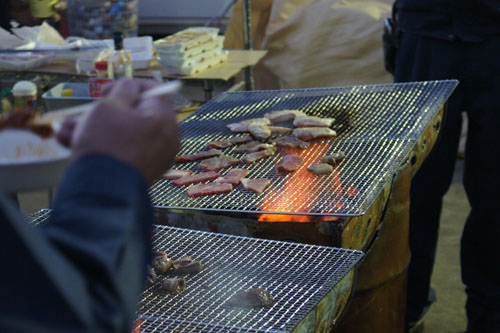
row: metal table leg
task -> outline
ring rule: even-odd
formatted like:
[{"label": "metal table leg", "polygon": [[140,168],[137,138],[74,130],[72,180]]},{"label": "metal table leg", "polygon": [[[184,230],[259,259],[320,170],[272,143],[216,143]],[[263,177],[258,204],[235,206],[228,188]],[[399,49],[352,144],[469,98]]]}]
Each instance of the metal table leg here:
[{"label": "metal table leg", "polygon": [[214,83],[213,80],[210,80],[208,79],[203,81],[204,88],[205,94],[205,100],[206,102],[212,99],[214,87]]},{"label": "metal table leg", "polygon": [[[243,0],[243,31],[244,45],[244,49],[248,50],[252,50],[251,26],[251,0]],[[252,70],[252,66],[245,67],[245,81],[247,90],[254,90],[254,84]]]}]

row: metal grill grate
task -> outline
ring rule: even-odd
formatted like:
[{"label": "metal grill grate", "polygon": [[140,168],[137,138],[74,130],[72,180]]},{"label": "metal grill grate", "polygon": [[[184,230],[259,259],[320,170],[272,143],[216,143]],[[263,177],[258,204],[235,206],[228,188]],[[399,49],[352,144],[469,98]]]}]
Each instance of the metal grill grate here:
[{"label": "metal grill grate", "polygon": [[[203,151],[207,142],[226,139],[235,136],[225,126],[230,123],[263,116],[265,112],[284,109],[300,109],[309,115],[337,118],[333,127],[339,135],[335,140],[319,140],[299,154],[305,158],[300,170],[284,176],[276,174],[275,167],[287,150],[283,149],[272,157],[244,167],[249,169],[249,178],[266,177],[272,179],[272,185],[262,194],[253,193],[238,185],[232,193],[193,198],[188,197],[185,187],[175,187],[166,179],[158,180],[149,190],[155,207],[166,208],[257,213],[270,213],[277,212],[292,214],[355,216],[364,214],[413,148],[416,141],[448,99],[458,82],[453,80],[330,88],[270,91],[230,92],[219,95],[181,123],[182,145],[181,155]],[[339,150],[344,151],[347,156],[332,175],[318,177],[306,171],[306,167],[315,163],[324,155]],[[174,168],[196,170],[197,162],[175,164]],[[224,154],[236,157],[243,155],[233,152],[234,147],[224,149]]]},{"label": "metal grill grate", "polygon": [[[141,332],[193,332],[197,331],[210,332],[288,332],[294,329],[305,317],[345,275],[351,271],[364,255],[361,251],[349,250],[328,247],[251,238],[161,226],[156,226],[153,238],[154,248],[165,252],[175,259],[187,255],[204,263],[204,270],[196,275],[186,277],[187,289],[179,295],[173,296],[162,291],[158,282],[144,291],[138,312],[138,323]],[[255,287],[265,288],[271,292],[277,303],[271,307],[256,309],[232,308],[224,304],[237,291]],[[50,214],[50,210],[43,210],[31,216],[34,226],[46,220]]]}]

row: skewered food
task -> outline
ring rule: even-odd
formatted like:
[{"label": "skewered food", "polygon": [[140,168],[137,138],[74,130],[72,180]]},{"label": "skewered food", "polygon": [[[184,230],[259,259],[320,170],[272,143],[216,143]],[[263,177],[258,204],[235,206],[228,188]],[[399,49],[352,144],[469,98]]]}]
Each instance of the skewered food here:
[{"label": "skewered food", "polygon": [[296,117],[293,122],[293,125],[297,127],[330,127],[334,121],[336,119],[332,118],[324,118],[313,116],[299,116],[301,117]]},{"label": "skewered food", "polygon": [[176,162],[188,162],[211,157],[221,155],[223,151],[216,149],[211,149],[208,151],[204,151],[189,155],[186,155],[176,156]]},{"label": "skewered food", "polygon": [[225,155],[220,155],[220,156],[207,159],[203,161],[198,165],[198,169],[209,171],[215,171],[240,163],[240,159]]},{"label": "skewered food", "polygon": [[304,149],[306,148],[311,144],[303,141],[294,136],[281,136],[283,137],[279,137],[272,141],[275,142],[279,147],[294,148],[299,148]]},{"label": "skewered food", "polygon": [[7,128],[27,129],[33,132],[43,138],[50,137],[54,135],[54,131],[51,124],[46,124],[34,125],[33,121],[38,115],[37,111],[29,110],[21,110],[0,117],[0,130]]},{"label": "skewered food", "polygon": [[260,140],[264,140],[270,137],[272,133],[270,127],[266,125],[260,124],[251,124],[249,125],[248,126],[248,130],[255,138]]},{"label": "skewered food", "polygon": [[274,144],[270,144],[264,143],[257,141],[252,141],[245,144],[238,147],[239,148],[234,149],[234,152],[241,153],[250,153],[265,149],[272,148]]},{"label": "skewered food", "polygon": [[258,193],[262,193],[270,184],[272,180],[265,178],[260,178],[252,179],[244,178],[240,181],[245,189]]},{"label": "skewered food", "polygon": [[191,186],[187,191],[188,196],[194,197],[217,194],[227,193],[232,192],[233,188],[232,184],[228,183],[218,183],[212,182],[214,183],[199,184]]},{"label": "skewered food", "polygon": [[162,177],[164,178],[171,179],[176,179],[188,176],[192,174],[193,172],[189,170],[183,170],[173,169],[169,169],[168,171],[164,173]]},{"label": "skewered food", "polygon": [[218,173],[213,171],[208,171],[210,172],[205,172],[198,174],[194,174],[174,180],[172,183],[173,185],[180,186],[192,184],[201,182],[209,180],[213,180],[221,176],[222,175]]},{"label": "skewered food", "polygon": [[304,127],[302,128],[297,128],[293,130],[292,135],[293,135],[299,138],[299,139],[307,141],[319,138],[335,138],[337,133],[333,130],[329,128],[325,127]]},{"label": "skewered food", "polygon": [[272,146],[274,147],[263,150],[251,153],[245,155],[242,159],[245,163],[250,164],[255,162],[261,159],[266,158],[273,155],[276,151],[276,147]]},{"label": "skewered food", "polygon": [[253,307],[266,307],[271,306],[275,304],[275,300],[273,299],[272,295],[268,290],[261,288],[254,288],[252,289],[239,291],[228,300],[228,304],[232,306]]},{"label": "skewered food", "polygon": [[184,278],[173,278],[171,279],[165,279],[162,284],[163,288],[167,290],[169,293],[174,294],[179,294],[186,289],[186,282]]},{"label": "skewered food", "polygon": [[229,183],[235,186],[239,184],[242,178],[249,174],[249,170],[245,169],[231,169],[225,176],[217,178],[215,181],[221,183]]},{"label": "skewered food", "polygon": [[182,274],[195,274],[200,272],[203,268],[201,261],[195,260],[188,256],[187,256],[173,262],[173,266],[175,273]]},{"label": "skewered food", "polygon": [[319,164],[315,164],[307,168],[307,170],[317,175],[329,174],[329,173],[333,172],[334,169],[332,165],[325,163],[317,163]]},{"label": "skewered food", "polygon": [[279,111],[275,111],[269,112],[264,115],[264,117],[268,118],[272,123],[283,122],[295,119],[296,116],[306,116],[302,111],[296,110],[281,110]]},{"label": "skewered food", "polygon": [[156,251],[153,259],[152,266],[157,274],[163,274],[167,272],[172,266],[174,262],[170,259],[166,253],[162,251]]},{"label": "skewered food", "polygon": [[297,170],[302,163],[304,159],[300,156],[293,154],[289,155],[285,155],[282,160],[279,164],[277,168],[279,172],[291,172]]},{"label": "skewered food", "polygon": [[324,156],[321,160],[321,162],[330,164],[331,165],[335,166],[339,164],[345,157],[345,153],[340,151],[338,152],[336,152],[330,155]]}]

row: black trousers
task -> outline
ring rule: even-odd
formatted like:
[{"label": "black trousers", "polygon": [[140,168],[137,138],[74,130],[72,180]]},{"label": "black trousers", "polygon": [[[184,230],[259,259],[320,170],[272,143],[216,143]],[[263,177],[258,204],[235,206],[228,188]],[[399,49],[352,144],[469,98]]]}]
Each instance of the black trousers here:
[{"label": "black trousers", "polygon": [[421,316],[424,308],[429,305],[428,296],[437,243],[442,200],[451,183],[455,164],[462,123],[462,112],[467,112],[469,124],[465,156],[464,185],[471,207],[471,211],[463,231],[461,243],[461,257],[462,279],[466,287],[467,299],[466,307],[469,326],[477,322],[485,323],[491,327],[500,327],[500,127],[500,36],[476,43],[464,42],[459,40],[449,41],[420,36],[409,32],[402,32],[396,61],[395,82],[403,82],[446,79],[459,79],[459,85],[449,100],[441,135],[434,149],[412,181],[410,209],[410,246],[412,257],[409,269],[408,288],[407,321],[416,320]]}]

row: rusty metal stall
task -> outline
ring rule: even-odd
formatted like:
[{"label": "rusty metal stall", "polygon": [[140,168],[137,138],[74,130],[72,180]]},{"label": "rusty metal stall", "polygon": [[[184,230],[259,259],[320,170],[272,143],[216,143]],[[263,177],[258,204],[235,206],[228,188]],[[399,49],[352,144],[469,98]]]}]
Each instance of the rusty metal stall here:
[{"label": "rusty metal stall", "polygon": [[[367,251],[368,255],[360,268],[359,281],[351,308],[335,331],[348,331],[361,322],[389,331],[403,331],[406,271],[409,260],[407,239],[409,183],[411,179],[432,148],[438,136],[443,119],[446,102],[458,83],[453,80],[348,87],[226,93],[219,95],[181,123],[183,142],[181,154],[190,154],[204,150],[207,142],[234,137],[225,125],[263,116],[267,112],[285,109],[299,109],[308,115],[336,118],[332,127],[339,134],[335,140],[314,140],[310,147],[298,153],[304,158],[303,165],[295,172],[284,176],[276,173],[276,164],[283,156],[297,150],[280,149],[276,155],[246,167],[252,177],[266,177],[271,179],[271,187],[262,194],[252,193],[238,186],[229,194],[192,198],[187,195],[185,189],[173,186],[168,179],[159,180],[151,187],[150,192],[157,214],[157,223],[167,225],[222,233],[337,247]],[[345,151],[346,157],[330,176],[317,177],[304,170],[322,156],[340,150]],[[327,331],[338,321],[342,311],[337,311],[328,324],[316,330]],[[197,170],[196,163],[182,164],[182,169]],[[224,154],[238,156],[229,148],[225,148]],[[341,296],[346,301],[350,294],[350,290]],[[375,318],[370,314],[378,312]]]}]

